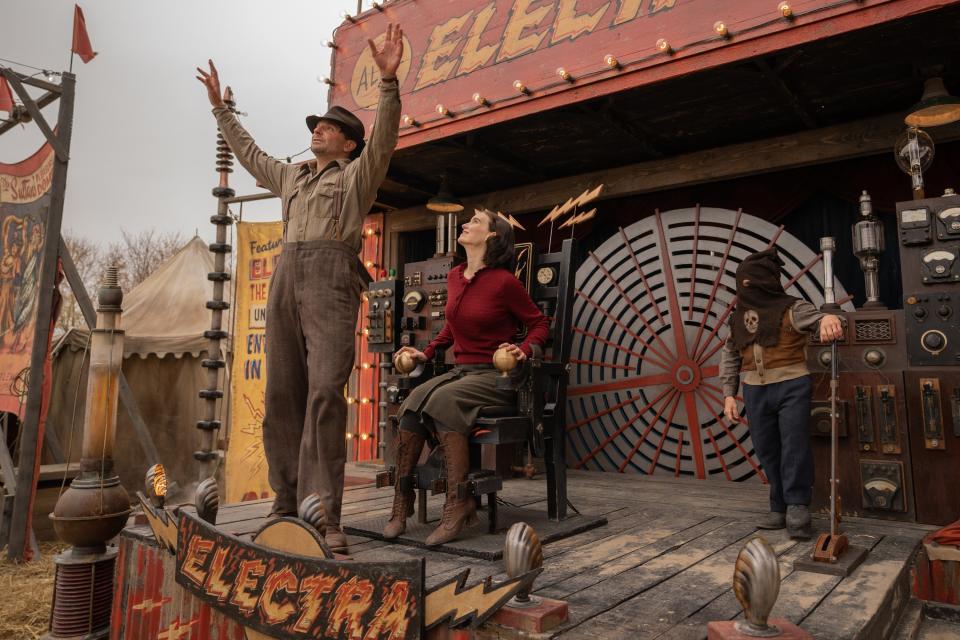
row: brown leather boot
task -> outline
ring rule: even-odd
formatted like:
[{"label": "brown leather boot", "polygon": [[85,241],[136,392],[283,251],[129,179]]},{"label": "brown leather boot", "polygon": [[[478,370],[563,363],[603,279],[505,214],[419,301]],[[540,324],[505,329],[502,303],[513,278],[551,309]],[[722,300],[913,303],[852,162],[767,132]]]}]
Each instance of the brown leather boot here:
[{"label": "brown leather boot", "polygon": [[468,439],[466,435],[455,432],[438,432],[442,447],[446,469],[447,495],[440,524],[425,541],[426,546],[434,546],[444,544],[456,539],[464,526],[471,526],[477,522],[475,499],[469,495],[458,497],[457,487],[466,481],[469,465]]},{"label": "brown leather boot", "polygon": [[423,436],[417,433],[400,430],[397,445],[395,492],[391,518],[385,526],[383,533],[383,537],[388,540],[396,538],[405,532],[407,518],[414,514],[415,493],[412,488],[407,491],[401,490],[401,479],[411,475],[422,450],[425,440]]}]

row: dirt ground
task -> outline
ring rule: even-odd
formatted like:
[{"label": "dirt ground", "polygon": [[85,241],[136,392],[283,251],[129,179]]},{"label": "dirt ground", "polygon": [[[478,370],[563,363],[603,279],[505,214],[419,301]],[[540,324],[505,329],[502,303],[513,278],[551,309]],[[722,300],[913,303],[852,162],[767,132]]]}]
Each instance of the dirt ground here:
[{"label": "dirt ground", "polygon": [[20,565],[7,562],[4,556],[0,561],[0,640],[16,640],[39,639],[48,628],[54,578],[54,556],[65,548],[64,543],[40,543],[41,559]]}]

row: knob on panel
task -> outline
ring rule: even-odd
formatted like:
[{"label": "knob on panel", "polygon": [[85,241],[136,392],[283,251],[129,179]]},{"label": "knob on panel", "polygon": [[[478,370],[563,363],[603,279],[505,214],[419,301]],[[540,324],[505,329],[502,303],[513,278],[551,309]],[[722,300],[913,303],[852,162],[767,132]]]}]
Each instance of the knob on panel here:
[{"label": "knob on panel", "polygon": [[885,356],[884,352],[878,349],[872,348],[866,350],[863,355],[863,360],[868,366],[875,367],[881,367],[885,361]]},{"label": "knob on panel", "polygon": [[923,349],[931,353],[936,354],[944,350],[947,344],[947,339],[944,333],[937,330],[931,330],[924,333],[921,337],[921,345]]}]

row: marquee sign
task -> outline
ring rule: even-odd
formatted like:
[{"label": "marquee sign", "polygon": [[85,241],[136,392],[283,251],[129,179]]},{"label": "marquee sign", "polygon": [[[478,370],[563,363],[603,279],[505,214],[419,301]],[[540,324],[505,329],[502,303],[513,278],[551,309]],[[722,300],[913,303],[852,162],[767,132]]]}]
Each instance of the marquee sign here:
[{"label": "marquee sign", "polygon": [[[145,516],[159,547],[175,558],[174,571],[175,584],[189,595],[242,627],[247,640],[274,638],[353,638],[401,640],[419,638],[425,630],[441,624],[478,627],[520,590],[530,587],[540,568],[495,584],[489,579],[467,586],[468,568],[426,593],[424,559],[382,561],[351,559],[330,554],[316,528],[294,517],[269,520],[251,540],[236,537],[204,520],[190,509],[159,507],[142,493],[137,494]],[[150,598],[162,608],[173,596]],[[120,637],[138,639],[145,636],[131,630]]]},{"label": "marquee sign", "polygon": [[382,35],[389,21],[403,25],[405,54],[398,73],[404,115],[399,148],[533,113],[782,49],[942,6],[942,0],[789,0],[785,9],[775,0],[452,0],[441,2],[389,0],[341,25],[335,33],[329,102],[352,110],[370,127],[377,101],[379,74],[366,42]]}]

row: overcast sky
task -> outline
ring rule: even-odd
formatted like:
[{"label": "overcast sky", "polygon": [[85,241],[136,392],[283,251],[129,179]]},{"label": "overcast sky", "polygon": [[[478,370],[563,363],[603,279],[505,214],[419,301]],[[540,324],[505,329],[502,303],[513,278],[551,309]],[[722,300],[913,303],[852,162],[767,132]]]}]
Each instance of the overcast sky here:
[{"label": "overcast sky", "polygon": [[[215,169],[216,127],[203,86],[195,78],[194,68],[213,57],[223,81],[235,90],[239,109],[250,114],[241,120],[265,151],[279,158],[302,151],[310,142],[303,116],[326,108],[326,88],[316,77],[328,74],[330,52],[322,43],[331,38],[344,10],[356,11],[356,0],[205,0],[199,1],[87,0],[80,2],[96,57],[87,65],[76,59],[77,91],[63,230],[106,243],[120,238],[120,227],[134,232],[154,228],[160,231],[181,231],[187,239],[197,230],[208,241],[214,233],[209,220],[217,205],[209,190],[219,181]],[[68,69],[74,0],[0,0],[0,57],[55,71]],[[0,135],[0,162],[16,162],[32,154],[44,141],[35,124]],[[279,219],[279,205],[275,200],[244,206],[243,220]],[[242,167],[230,177],[238,194],[259,191]],[[44,111],[49,122],[56,119],[56,103]],[[28,69],[0,61],[22,72]]]}]

